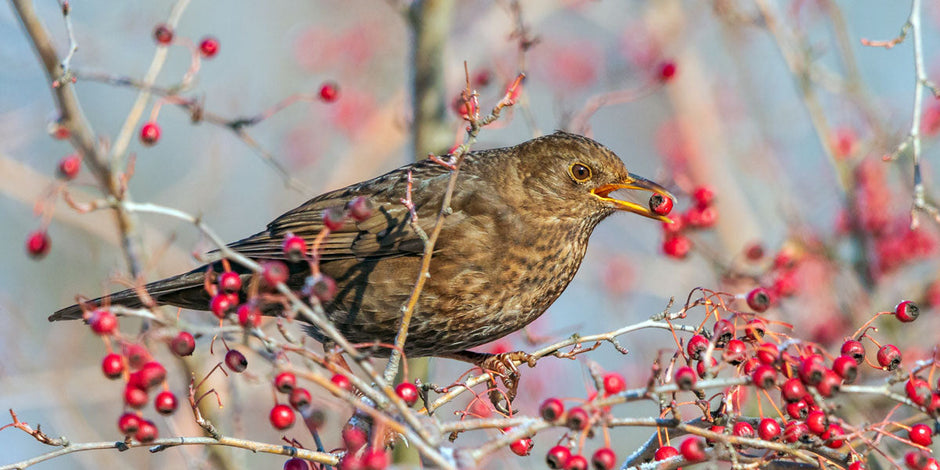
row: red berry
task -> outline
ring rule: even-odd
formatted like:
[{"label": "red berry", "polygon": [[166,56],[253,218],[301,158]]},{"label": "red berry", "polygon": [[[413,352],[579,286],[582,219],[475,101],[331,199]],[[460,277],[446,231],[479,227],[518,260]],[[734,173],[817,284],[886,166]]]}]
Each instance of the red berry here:
[{"label": "red berry", "polygon": [[787,404],[786,409],[789,416],[794,419],[805,419],[805,418],[809,411],[809,406],[805,400],[799,400],[801,401],[792,402]]},{"label": "red berry", "polygon": [[237,313],[238,321],[241,326],[247,328],[257,328],[261,322],[262,313],[258,308],[256,303],[250,301],[247,303],[243,304],[238,308]]},{"label": "red berry", "polygon": [[673,235],[678,234],[683,231],[685,227],[685,223],[684,218],[682,214],[678,214],[670,219],[672,223],[664,221],[661,224],[662,229],[664,234],[669,235]]},{"label": "red berry", "polygon": [[285,462],[282,470],[310,470],[309,463],[305,460],[295,457]]},{"label": "red berry", "polygon": [[199,45],[199,49],[201,54],[204,58],[212,58],[218,53],[220,45],[218,40],[215,38],[210,36],[202,39]]},{"label": "red berry", "polygon": [[296,386],[296,377],[293,373],[289,372],[280,372],[275,378],[274,383],[275,387],[279,392],[284,393],[288,393],[292,391]]},{"label": "red berry", "polygon": [[705,352],[709,345],[709,341],[704,336],[700,335],[694,335],[687,344],[687,351],[691,359],[695,360],[699,360],[701,358],[701,354]]},{"label": "red berry", "polygon": [[110,353],[103,358],[102,365],[102,370],[105,376],[110,379],[115,379],[122,376],[124,369],[124,362],[121,356],[114,353]]},{"label": "red berry", "polygon": [[771,418],[765,418],[760,421],[758,428],[758,434],[761,439],[771,441],[769,440],[774,440],[780,436],[781,432],[781,428],[778,422]]},{"label": "red berry", "polygon": [[709,186],[700,186],[693,189],[692,197],[694,201],[697,206],[707,206],[712,204],[715,197],[715,193],[713,188]]},{"label": "red berry", "polygon": [[245,356],[237,350],[231,349],[225,354],[225,363],[231,371],[238,373],[242,372],[247,369],[248,362]]},{"label": "red berry", "polygon": [[827,414],[820,410],[811,410],[806,417],[805,422],[810,432],[817,435],[822,435],[828,428],[829,422]]},{"label": "red berry", "polygon": [[37,260],[43,258],[49,251],[51,247],[51,239],[45,230],[36,230],[28,235],[26,242],[26,249],[29,256]]},{"label": "red berry", "polygon": [[343,209],[339,207],[334,207],[323,210],[321,217],[325,228],[331,231],[337,231],[341,229],[345,223],[346,215]]},{"label": "red berry", "polygon": [[562,469],[570,456],[571,456],[570,450],[566,447],[561,445],[556,445],[550,449],[546,455],[546,462],[549,468],[556,470]]},{"label": "red berry", "polygon": [[99,309],[94,311],[93,311],[89,317],[88,322],[92,330],[99,335],[111,335],[118,329],[118,321],[115,315],[107,310]]},{"label": "red berry", "polygon": [[320,302],[328,302],[333,300],[336,294],[337,290],[336,282],[331,277],[321,273],[317,273],[306,278],[302,290],[302,294],[310,299],[315,298]]},{"label": "red berry", "polygon": [[932,392],[928,383],[924,380],[918,377],[912,377],[905,383],[905,391],[908,398],[916,404],[920,406],[928,405],[932,397]]},{"label": "red berry", "polygon": [[755,357],[752,357],[747,360],[741,368],[744,375],[750,375],[762,364],[760,360]]},{"label": "red berry", "polygon": [[193,354],[195,347],[195,340],[192,334],[185,331],[181,331],[171,340],[170,345],[171,350],[178,356],[189,356]]},{"label": "red berry", "polygon": [[118,421],[118,427],[120,432],[125,435],[131,435],[136,433],[139,428],[141,418],[135,413],[128,412],[121,415]]},{"label": "red berry", "polygon": [[604,447],[596,450],[592,457],[592,466],[594,470],[611,470],[617,465],[616,454],[610,448]]},{"label": "red berry", "polygon": [[841,387],[842,379],[838,374],[829,369],[824,369],[824,374],[822,379],[819,383],[815,385],[816,390],[824,397],[831,397]]},{"label": "red berry", "polygon": [[667,255],[674,258],[681,259],[685,258],[691,250],[691,241],[686,237],[678,234],[667,237],[662,246],[663,252]]},{"label": "red berry", "polygon": [[775,364],[779,356],[779,349],[774,343],[762,343],[757,349],[756,356],[761,363],[769,365]]},{"label": "red berry", "polygon": [[766,364],[762,364],[756,368],[751,376],[751,380],[756,388],[761,388],[765,390],[772,388],[777,382],[777,370],[773,366],[769,366]]},{"label": "red berry", "polygon": [[309,405],[312,398],[310,393],[306,388],[296,387],[290,392],[289,399],[290,404],[295,410],[301,411]]},{"label": "red berry", "polygon": [[146,405],[148,398],[147,391],[128,383],[125,387],[124,396],[124,401],[127,406],[135,409],[139,409]]},{"label": "red berry", "polygon": [[861,461],[856,461],[849,464],[848,470],[866,470],[866,468],[863,462]]},{"label": "red berry", "polygon": [[728,342],[722,356],[723,360],[733,365],[739,365],[747,359],[747,345],[742,341],[737,339],[733,339]]},{"label": "red berry", "polygon": [[413,383],[407,382],[403,382],[397,386],[395,390],[397,395],[409,406],[413,406],[417,401],[419,397],[418,389]]},{"label": "red berry", "polygon": [[687,210],[684,217],[686,222],[691,226],[697,228],[707,228],[712,226],[716,223],[718,215],[717,209],[711,206],[695,206]]},{"label": "red berry", "polygon": [[706,458],[705,446],[701,438],[693,436],[685,439],[680,445],[680,451],[684,459],[690,462],[700,462],[705,460]]},{"label": "red berry", "polygon": [[708,376],[715,376],[715,369],[718,364],[717,360],[713,357],[711,357],[708,364],[703,360],[698,361],[696,365],[696,371],[699,378],[705,378]]},{"label": "red berry", "polygon": [[365,466],[360,457],[355,454],[351,452],[347,452],[342,457],[337,468],[339,470],[365,470]]},{"label": "red berry", "polygon": [[140,133],[140,139],[142,143],[148,146],[151,146],[157,143],[161,135],[161,130],[159,125],[153,121],[149,121],[142,126]]},{"label": "red berry", "polygon": [[740,421],[735,423],[732,429],[732,434],[738,437],[751,438],[755,436],[755,431],[752,425],[744,421]]},{"label": "red berry", "polygon": [[666,460],[679,455],[679,451],[675,448],[671,446],[665,446],[658,448],[654,454],[654,460],[659,461]]},{"label": "red berry", "polygon": [[359,222],[366,220],[372,216],[374,210],[374,206],[370,198],[363,196],[358,196],[347,204],[347,210],[350,217]]},{"label": "red berry", "polygon": [[365,445],[367,440],[367,437],[365,433],[361,428],[350,425],[346,425],[341,432],[342,438],[347,450],[353,452],[357,451]]},{"label": "red berry", "polygon": [[295,413],[289,406],[282,404],[277,404],[271,410],[269,416],[269,421],[273,427],[279,430],[287,429],[293,425],[295,417]]},{"label": "red berry", "polygon": [[822,380],[826,369],[820,356],[815,355],[800,358],[800,364],[798,370],[799,378],[807,385],[816,385]]},{"label": "red berry", "polygon": [[288,278],[289,272],[286,264],[279,261],[266,261],[261,264],[262,268],[262,277],[268,288],[273,289],[278,284],[285,282]]},{"label": "red berry", "polygon": [[879,365],[883,368],[890,371],[896,369],[902,361],[902,357],[898,348],[891,344],[886,344],[879,349],[877,353],[877,360]]},{"label": "red berry", "polygon": [[795,377],[787,380],[781,387],[781,396],[788,402],[800,402],[808,393],[808,392],[801,380]]},{"label": "red berry", "polygon": [[388,456],[384,450],[372,448],[363,454],[362,459],[364,470],[384,470],[388,465]]},{"label": "red berry", "polygon": [[745,257],[750,261],[758,261],[764,257],[765,253],[764,248],[760,242],[750,242],[745,248]]},{"label": "red berry", "polygon": [[565,470],[587,470],[588,464],[586,458],[580,455],[571,455],[567,460],[564,467]]},{"label": "red berry", "polygon": [[154,441],[158,436],[158,431],[154,423],[148,420],[141,420],[137,431],[134,436],[136,440],[142,443],[148,443]]},{"label": "red berry", "polygon": [[840,351],[842,355],[847,355],[851,357],[855,360],[856,364],[860,364],[864,360],[865,354],[865,350],[863,345],[859,341],[853,340],[848,340],[843,343]]},{"label": "red berry", "polygon": [[733,323],[725,319],[717,320],[713,327],[713,338],[717,348],[723,348],[728,342],[734,338],[735,334],[735,327]]},{"label": "red berry", "polygon": [[319,94],[322,101],[329,103],[335,102],[339,96],[339,85],[335,82],[329,81],[323,83],[319,91]]},{"label": "red berry", "polygon": [[351,392],[353,388],[351,382],[348,377],[342,374],[336,373],[331,378],[331,382],[341,389],[347,392]]},{"label": "red berry", "polygon": [[677,386],[681,390],[690,390],[694,388],[697,381],[696,373],[688,366],[684,366],[677,369],[674,374],[674,380]]},{"label": "red berry", "polygon": [[809,430],[806,424],[800,421],[793,420],[787,423],[784,430],[784,440],[789,443],[793,443],[804,440],[809,434]]},{"label": "red berry", "polygon": [[745,326],[745,334],[748,339],[752,341],[760,341],[766,333],[766,324],[760,319],[756,318],[747,322]]},{"label": "red berry", "polygon": [[904,459],[906,467],[910,470],[935,470],[939,468],[935,459],[931,457],[929,453],[919,450],[914,450],[905,454]]},{"label": "red berry", "polygon": [[835,359],[833,363],[832,370],[842,378],[847,383],[851,383],[855,381],[858,373],[858,366],[853,357],[846,355],[842,355]]},{"label": "red berry", "polygon": [[746,299],[749,308],[758,313],[766,311],[770,306],[771,301],[769,293],[762,287],[758,287],[748,292]]},{"label": "red berry", "polygon": [[913,322],[919,315],[919,310],[916,304],[910,301],[906,300],[901,302],[896,306],[894,314],[895,314],[896,318],[902,322]]},{"label": "red berry", "polygon": [[131,369],[138,369],[143,366],[144,363],[150,359],[150,353],[141,345],[133,343],[125,343],[122,348],[122,353],[125,358],[127,358],[128,364]]},{"label": "red berry", "polygon": [[174,37],[174,33],[172,29],[169,25],[164,24],[160,24],[155,27],[153,34],[156,42],[161,45],[167,45],[171,43]]},{"label": "red berry", "polygon": [[608,373],[603,378],[603,385],[605,394],[610,395],[618,394],[626,389],[626,384],[624,378],[620,374],[614,373]]},{"label": "red berry", "polygon": [[820,437],[822,440],[827,441],[826,445],[831,448],[837,449],[843,446],[845,433],[841,426],[837,424],[830,424],[828,428]]},{"label": "red berry", "polygon": [[560,418],[564,412],[564,406],[561,400],[552,397],[547,399],[540,405],[539,412],[540,416],[546,421],[553,422]]},{"label": "red berry", "polygon": [[242,286],[242,280],[239,274],[231,271],[227,271],[219,274],[218,283],[219,287],[223,292],[234,293],[240,291]]},{"label": "red berry", "polygon": [[566,423],[565,423],[568,428],[578,431],[581,431],[587,428],[590,424],[590,418],[586,411],[580,407],[574,407],[569,410],[567,414]]},{"label": "red berry", "polygon": [[510,444],[510,450],[517,455],[521,456],[525,456],[529,455],[533,446],[532,438],[523,438],[515,441]]},{"label": "red berry", "polygon": [[661,216],[666,216],[672,211],[674,204],[673,200],[669,197],[658,193],[651,194],[649,201],[649,207],[652,212]]},{"label": "red berry", "polygon": [[926,447],[930,446],[932,443],[932,430],[927,424],[918,424],[911,427],[909,431],[909,439],[916,444]]},{"label": "red berry", "polygon": [[62,179],[67,180],[72,180],[76,178],[80,170],[82,158],[78,153],[68,155],[60,160],[57,169],[57,176]]},{"label": "red berry", "polygon": [[157,412],[164,415],[172,414],[178,408],[178,402],[176,397],[171,391],[162,391],[154,398],[154,405]]},{"label": "red berry", "polygon": [[285,236],[282,245],[283,252],[291,262],[299,262],[306,256],[307,250],[307,246],[306,242],[303,238],[292,233],[288,232]]},{"label": "red berry", "polygon": [[236,309],[239,299],[237,294],[229,293],[219,293],[211,298],[209,307],[213,314],[222,320],[230,313]]},{"label": "red berry", "polygon": [[675,63],[671,61],[666,61],[659,64],[658,75],[658,80],[664,83],[669,81],[673,79],[677,71],[677,68]]},{"label": "red berry", "polygon": [[140,385],[144,388],[148,389],[164,382],[167,372],[164,366],[159,362],[155,361],[151,361],[144,364],[136,374],[138,375]]}]

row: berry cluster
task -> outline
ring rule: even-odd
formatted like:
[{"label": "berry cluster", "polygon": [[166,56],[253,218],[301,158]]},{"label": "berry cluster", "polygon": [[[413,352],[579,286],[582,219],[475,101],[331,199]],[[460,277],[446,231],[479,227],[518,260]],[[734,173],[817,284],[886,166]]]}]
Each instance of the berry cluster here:
[{"label": "berry cluster", "polygon": [[692,249],[692,244],[687,235],[688,231],[712,227],[716,222],[718,214],[714,204],[715,194],[713,189],[707,186],[701,186],[693,189],[692,196],[694,205],[681,214],[672,216],[672,223],[663,222],[662,227],[664,238],[662,249],[667,256],[679,259],[685,258]]}]

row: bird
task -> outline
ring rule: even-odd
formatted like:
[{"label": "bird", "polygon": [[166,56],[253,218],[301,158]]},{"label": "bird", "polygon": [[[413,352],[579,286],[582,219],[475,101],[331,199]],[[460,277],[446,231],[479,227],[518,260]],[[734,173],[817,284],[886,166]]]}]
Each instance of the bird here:
[{"label": "bird", "polygon": [[[675,199],[663,186],[629,172],[621,159],[612,151],[589,137],[559,131],[509,147],[472,151],[464,155],[428,272],[429,276],[417,302],[403,351],[408,357],[437,356],[479,363],[490,356],[471,350],[523,328],[543,314],[572,281],[585,256],[589,238],[598,223],[616,212],[632,213],[669,223],[669,218],[646,205],[612,197],[614,191],[645,191]],[[289,268],[288,287],[298,292],[313,272],[309,261],[292,259],[282,247],[288,233],[310,242],[323,231],[325,211],[346,209],[350,202],[365,196],[371,205],[371,212],[330,231],[317,250],[318,271],[335,281],[335,296],[321,305],[328,319],[352,343],[394,344],[405,305],[419,275],[426,234],[433,231],[454,168],[439,158],[414,162],[375,178],[319,195],[270,222],[264,230],[227,246],[251,259],[283,261]],[[155,304],[209,311],[210,296],[207,279],[229,267],[244,280],[239,302],[248,301],[251,271],[217,252],[208,254],[208,263],[191,271],[143,286]],[[50,321],[87,318],[89,310],[105,305],[144,306],[139,289],[130,289],[59,310],[49,317]],[[310,325],[306,331],[320,342],[329,341],[321,331]],[[283,304],[273,301],[264,312],[276,314]]]}]

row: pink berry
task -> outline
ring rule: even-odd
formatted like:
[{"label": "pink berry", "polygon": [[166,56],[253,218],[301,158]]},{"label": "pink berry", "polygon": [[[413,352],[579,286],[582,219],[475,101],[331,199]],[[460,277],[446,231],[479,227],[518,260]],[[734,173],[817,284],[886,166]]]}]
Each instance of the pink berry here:
[{"label": "pink berry", "polygon": [[321,86],[319,93],[321,100],[327,103],[331,103],[336,101],[339,96],[339,87],[337,83],[332,81],[327,81],[329,82],[324,82]]},{"label": "pink berry", "polygon": [[606,395],[614,395],[624,391],[626,388],[626,384],[624,378],[620,374],[614,373],[608,373],[603,378],[603,386]]},{"label": "pink berry", "polygon": [[219,287],[223,292],[234,293],[240,291],[242,284],[241,276],[237,273],[230,271],[220,273],[218,280]]},{"label": "pink berry", "polygon": [[370,198],[363,196],[358,196],[347,204],[347,209],[351,218],[359,222],[361,222],[371,217],[374,210],[374,206]]},{"label": "pink berry", "polygon": [[169,25],[164,24],[160,24],[155,27],[153,34],[156,42],[161,45],[167,45],[171,43],[174,37],[174,33],[172,29]]},{"label": "pink berry", "polygon": [[215,38],[210,36],[202,39],[199,45],[199,49],[201,54],[204,58],[212,58],[218,53],[220,45],[218,40]]},{"label": "pink berry", "polygon": [[140,139],[142,143],[148,146],[151,146],[157,143],[161,135],[161,131],[160,127],[156,122],[150,121],[143,125],[140,132]]},{"label": "pink berry", "polygon": [[36,230],[28,235],[26,243],[26,249],[29,256],[37,260],[43,258],[49,251],[51,247],[51,239],[45,230]]},{"label": "pink berry", "polygon": [[72,180],[76,178],[80,170],[82,160],[80,154],[74,153],[62,158],[59,163],[57,169],[57,176],[62,179],[67,180]]},{"label": "pink berry", "polygon": [[673,79],[677,71],[677,68],[675,63],[671,61],[666,61],[659,64],[658,75],[658,80],[664,83],[669,81]]},{"label": "pink berry", "polygon": [[301,261],[307,253],[307,246],[306,242],[303,238],[292,233],[288,232],[285,236],[284,240],[282,244],[282,248],[289,261],[296,262]]}]

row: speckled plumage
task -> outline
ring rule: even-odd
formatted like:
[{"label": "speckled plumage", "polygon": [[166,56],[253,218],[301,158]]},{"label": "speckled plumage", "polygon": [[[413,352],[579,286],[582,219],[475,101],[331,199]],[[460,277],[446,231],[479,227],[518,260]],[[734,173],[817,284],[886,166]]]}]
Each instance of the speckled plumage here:
[{"label": "speckled plumage", "polygon": [[[657,219],[639,208],[606,197],[605,185],[634,184],[634,189],[665,191],[659,186],[630,174],[614,153],[589,138],[560,132],[511,147],[472,152],[464,158],[451,204],[452,213],[446,217],[431,264],[430,276],[417,305],[404,351],[410,356],[447,355],[490,342],[519,329],[538,318],[565,289],[581,265],[592,229],[602,220],[621,208]],[[321,271],[337,280],[337,297],[323,307],[337,327],[351,342],[394,342],[402,309],[415,283],[420,266],[423,243],[409,222],[409,212],[400,200],[406,196],[407,174],[411,171],[418,224],[430,234],[451,173],[440,164],[427,160],[398,168],[382,176],[318,196],[271,222],[266,230],[229,246],[254,259],[286,259],[280,247],[285,233],[292,232],[311,242],[322,227],[321,212],[328,207],[342,206],[357,196],[368,196],[376,207],[371,217],[361,222],[349,221],[341,230],[331,233],[321,248]],[[145,286],[157,303],[207,311],[210,299],[203,288],[205,267]],[[291,264],[290,287],[298,289],[309,272],[304,263]],[[569,170],[576,162],[591,168],[591,179],[578,183]],[[112,304],[140,305],[132,290],[111,295]],[[52,314],[50,320],[81,317],[80,308],[73,306]],[[310,334],[323,341],[316,330]]]}]

